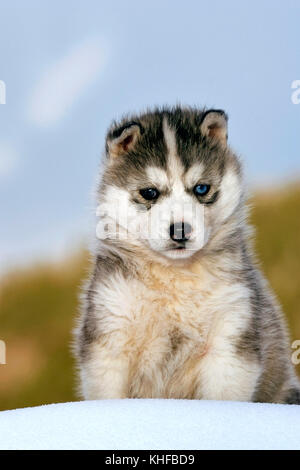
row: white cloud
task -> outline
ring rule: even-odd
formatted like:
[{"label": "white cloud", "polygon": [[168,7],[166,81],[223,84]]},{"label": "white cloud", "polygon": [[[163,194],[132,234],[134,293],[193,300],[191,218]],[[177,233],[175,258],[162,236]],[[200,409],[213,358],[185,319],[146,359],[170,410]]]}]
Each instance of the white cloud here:
[{"label": "white cloud", "polygon": [[3,142],[0,142],[0,177],[1,179],[6,177],[10,175],[15,169],[17,160],[17,153],[15,149],[11,144]]},{"label": "white cloud", "polygon": [[34,123],[41,126],[50,126],[62,118],[68,111],[76,100],[97,78],[105,66],[106,58],[106,48],[98,37],[84,41],[75,47],[67,54],[56,62],[51,64],[43,74],[32,93],[29,103],[28,118]]}]

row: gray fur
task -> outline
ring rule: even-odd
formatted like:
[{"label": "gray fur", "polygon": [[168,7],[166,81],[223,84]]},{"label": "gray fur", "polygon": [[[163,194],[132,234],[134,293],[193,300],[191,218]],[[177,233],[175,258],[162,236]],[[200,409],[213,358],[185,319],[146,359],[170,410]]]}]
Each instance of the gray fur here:
[{"label": "gray fur", "polygon": [[[234,213],[222,224],[222,230],[216,231],[201,252],[194,254],[193,260],[198,259],[211,264],[218,272],[218,276],[224,277],[224,282],[241,282],[250,290],[250,307],[248,327],[235,342],[236,354],[244,356],[246,360],[257,361],[262,369],[254,389],[251,400],[255,402],[266,402],[300,404],[300,386],[291,363],[289,341],[284,319],[279,306],[261,273],[255,260],[249,240],[250,231],[246,221],[245,196],[243,192]],[[143,202],[136,188],[147,186],[146,168],[151,166],[167,170],[166,145],[163,136],[163,119],[166,118],[171,128],[175,131],[178,155],[186,173],[194,164],[202,163],[204,170],[203,179],[212,185],[212,193],[202,199],[199,203],[213,206],[220,196],[221,183],[225,172],[229,167],[233,169],[238,178],[242,178],[241,162],[228,146],[221,145],[216,139],[211,139],[200,131],[202,123],[210,110],[177,107],[157,109],[138,115],[127,117],[118,123],[113,123],[107,134],[105,159],[106,167],[98,189],[99,201],[111,186],[131,191],[131,200],[135,203],[144,204],[147,210],[151,210],[153,202]],[[87,363],[91,345],[102,339],[101,323],[97,319],[105,308],[95,304],[95,294],[101,290],[101,286],[111,286],[110,282],[111,276],[118,273],[125,279],[136,279],[139,275],[140,263],[138,254],[123,241],[100,241],[94,257],[94,269],[86,286],[81,316],[75,338],[77,359],[80,368],[84,368]],[[132,126],[136,126],[139,136],[134,146],[111,162],[109,143],[120,136]],[[176,327],[170,330],[170,349],[175,354],[180,354],[180,348],[185,342],[184,336]],[[227,115],[222,111],[216,110],[227,122]],[[170,189],[165,188],[165,197]],[[191,192],[191,188],[186,188],[186,192]]]}]

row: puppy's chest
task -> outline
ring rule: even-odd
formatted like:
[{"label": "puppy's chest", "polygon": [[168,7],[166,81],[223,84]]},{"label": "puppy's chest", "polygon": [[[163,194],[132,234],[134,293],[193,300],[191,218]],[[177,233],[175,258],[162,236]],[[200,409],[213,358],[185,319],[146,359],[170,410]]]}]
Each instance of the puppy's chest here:
[{"label": "puppy's chest", "polygon": [[[110,299],[111,311],[117,313],[108,317],[105,323],[115,339],[114,343],[117,354],[124,353],[129,360],[129,397],[170,397],[193,398],[199,396],[199,380],[201,380],[201,364],[210,355],[214,355],[217,346],[219,355],[229,351],[227,344],[237,333],[244,329],[248,315],[243,315],[247,310],[247,292],[239,285],[227,285],[214,279],[210,280],[195,276],[169,276],[165,272],[161,277],[151,276],[124,282],[118,286],[118,299]],[[114,337],[114,331],[119,333]]]},{"label": "puppy's chest", "polygon": [[195,373],[196,364],[206,352],[210,323],[205,297],[193,289],[185,286],[185,289],[179,289],[174,292],[167,289],[157,290],[145,287],[140,292],[136,291],[136,308],[132,320],[132,328],[128,330],[128,340],[127,345],[130,359],[129,382],[129,397],[180,397],[191,397],[191,387],[186,384],[187,380],[192,381],[192,377]]},{"label": "puppy's chest", "polygon": [[[210,282],[197,277],[171,276],[164,272],[161,277],[155,276],[146,276],[141,280],[129,283],[127,287],[126,298],[128,310],[123,328],[125,353],[130,357],[130,372],[132,388],[132,396],[161,396],[165,394],[162,390],[157,389],[160,383],[165,385],[171,380],[182,383],[193,376],[201,359],[207,352],[208,344],[213,333],[213,325],[219,313],[224,310],[224,300],[221,287],[216,281]],[[178,383],[175,390],[178,397]],[[166,396],[170,396],[170,386]],[[149,391],[144,390],[145,386]]]},{"label": "puppy's chest", "polygon": [[135,339],[134,343],[137,347],[152,350],[153,354],[157,354],[156,361],[160,356],[173,355],[184,348],[192,348],[196,345],[200,347],[204,346],[208,334],[210,323],[208,303],[208,296],[204,296],[192,289],[188,289],[184,292],[180,291],[173,292],[165,291],[153,291],[148,289],[146,293],[143,288],[141,297],[136,304],[137,308],[133,315],[132,323]]},{"label": "puppy's chest", "polygon": [[170,348],[174,351],[183,340],[193,342],[201,342],[205,339],[211,320],[210,310],[212,302],[213,292],[210,286],[206,285],[199,286],[200,282],[196,280],[166,278],[168,282],[161,283],[158,287],[157,280],[153,281],[148,279],[136,286],[134,290],[133,301],[132,319],[136,334],[141,339],[147,339],[149,334],[152,338],[158,337],[168,339]]}]

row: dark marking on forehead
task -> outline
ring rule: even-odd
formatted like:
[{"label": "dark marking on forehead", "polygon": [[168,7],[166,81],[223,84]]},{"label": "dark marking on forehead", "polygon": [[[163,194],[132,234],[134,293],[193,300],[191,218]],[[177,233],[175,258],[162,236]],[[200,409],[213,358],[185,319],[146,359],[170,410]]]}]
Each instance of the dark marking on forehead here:
[{"label": "dark marking on forehead", "polygon": [[176,137],[178,158],[179,157],[186,172],[192,166],[200,162],[204,168],[204,177],[208,178],[217,179],[223,176],[227,155],[227,151],[219,143],[211,141],[201,134],[200,128],[204,117],[207,112],[203,110],[177,108],[172,112],[166,113],[169,125],[175,131]]},{"label": "dark marking on forehead", "polygon": [[117,136],[121,134],[123,130],[132,125],[139,125],[142,130],[139,138],[134,148],[125,155],[115,160],[112,166],[108,166],[103,178],[103,183],[107,185],[115,184],[119,187],[128,188],[134,188],[138,184],[139,186],[147,183],[146,169],[150,166],[161,168],[166,170],[167,166],[167,150],[164,138],[162,125],[163,121],[163,115],[159,112],[155,112],[144,115],[136,116],[119,124],[114,124],[108,134],[108,136],[112,135]]},{"label": "dark marking on forehead", "polygon": [[206,110],[178,107],[172,108],[158,108],[140,115],[135,115],[125,118],[121,122],[112,124],[107,136],[119,137],[126,127],[137,125],[141,128],[141,134],[134,147],[126,154],[115,161],[113,165],[108,167],[103,179],[106,184],[116,184],[120,187],[129,188],[147,180],[146,171],[147,167],[152,166],[167,170],[168,151],[163,133],[163,120],[166,119],[169,127],[175,133],[177,149],[177,154],[185,171],[195,164],[200,163],[204,169],[203,177],[218,184],[222,178],[228,157],[228,152],[217,143],[213,143],[201,134],[200,127]]}]

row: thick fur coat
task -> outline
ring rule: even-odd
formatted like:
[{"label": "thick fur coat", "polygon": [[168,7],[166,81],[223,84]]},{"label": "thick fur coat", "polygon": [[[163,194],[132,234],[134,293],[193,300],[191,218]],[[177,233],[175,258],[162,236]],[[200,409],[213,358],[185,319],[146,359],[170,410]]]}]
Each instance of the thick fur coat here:
[{"label": "thick fur coat", "polygon": [[91,274],[85,287],[82,308],[75,334],[75,350],[78,363],[82,396],[86,399],[117,398],[178,398],[252,401],[257,402],[300,403],[300,386],[292,365],[289,341],[282,312],[254,260],[251,248],[241,164],[227,143],[227,115],[221,110],[201,110],[176,107],[153,110],[113,124],[107,135],[104,168],[98,187],[99,223],[97,230],[98,241]]}]

